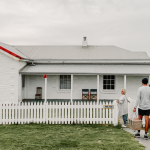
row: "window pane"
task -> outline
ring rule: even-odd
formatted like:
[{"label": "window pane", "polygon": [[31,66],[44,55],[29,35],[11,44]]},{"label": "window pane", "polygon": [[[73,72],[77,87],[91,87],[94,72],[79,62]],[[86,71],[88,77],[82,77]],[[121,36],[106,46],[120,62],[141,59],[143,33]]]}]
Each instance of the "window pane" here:
[{"label": "window pane", "polygon": [[63,79],[63,75],[60,75],[60,79]]},{"label": "window pane", "polygon": [[106,89],[106,85],[103,85],[103,89]]},{"label": "window pane", "polygon": [[107,75],[105,75],[104,74],[103,79],[107,79]]},{"label": "window pane", "polygon": [[114,84],[114,80],[111,80],[111,84]]},{"label": "window pane", "polygon": [[66,85],[68,80],[66,78],[65,80],[64,78],[64,82]]},{"label": "window pane", "polygon": [[64,79],[67,79],[67,75],[64,75]]},{"label": "window pane", "polygon": [[105,83],[110,84],[110,80],[106,80],[108,81]]},{"label": "window pane", "polygon": [[114,89],[114,85],[111,85],[111,89]]},{"label": "window pane", "polygon": [[111,79],[115,79],[115,76],[113,75],[111,75]]},{"label": "window pane", "polygon": [[108,79],[110,79],[110,75],[108,75]]},{"label": "window pane", "polygon": [[67,89],[67,82],[64,82],[64,89]]},{"label": "window pane", "polygon": [[71,89],[71,81],[68,81],[67,84],[67,89]]},{"label": "window pane", "polygon": [[107,89],[110,89],[110,85],[107,85]]},{"label": "window pane", "polygon": [[71,80],[71,75],[68,75],[68,79]]},{"label": "window pane", "polygon": [[107,82],[107,80],[103,80],[103,84],[106,84]]}]

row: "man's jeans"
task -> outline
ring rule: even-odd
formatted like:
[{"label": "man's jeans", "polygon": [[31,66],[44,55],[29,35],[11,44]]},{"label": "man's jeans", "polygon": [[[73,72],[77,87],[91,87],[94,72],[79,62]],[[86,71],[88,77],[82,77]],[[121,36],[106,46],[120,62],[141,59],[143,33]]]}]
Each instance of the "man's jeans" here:
[{"label": "man's jeans", "polygon": [[127,117],[126,115],[122,115],[124,123],[124,125],[126,125]]}]

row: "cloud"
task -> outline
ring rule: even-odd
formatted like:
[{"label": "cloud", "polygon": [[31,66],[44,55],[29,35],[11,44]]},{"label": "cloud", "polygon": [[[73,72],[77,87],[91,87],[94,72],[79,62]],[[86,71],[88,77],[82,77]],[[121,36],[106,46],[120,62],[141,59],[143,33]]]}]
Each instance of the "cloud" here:
[{"label": "cloud", "polygon": [[40,45],[49,45],[53,44],[64,45],[81,45],[83,35],[88,37],[88,43],[92,45],[114,45],[122,47],[131,50],[142,51],[146,51],[150,54],[149,50],[150,50],[149,38],[150,32],[149,28],[150,24],[150,1],[148,0],[108,0],[42,0],[44,1],[38,0],[1,0],[0,3],[1,8],[0,11],[0,20],[1,18],[0,27],[0,41],[8,44],[17,45],[21,44]]}]

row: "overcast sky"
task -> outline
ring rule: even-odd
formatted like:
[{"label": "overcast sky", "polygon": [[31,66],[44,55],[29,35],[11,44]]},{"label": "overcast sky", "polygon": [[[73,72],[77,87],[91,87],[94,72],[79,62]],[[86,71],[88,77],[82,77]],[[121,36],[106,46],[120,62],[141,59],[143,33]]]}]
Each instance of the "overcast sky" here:
[{"label": "overcast sky", "polygon": [[81,45],[83,36],[87,36],[88,44],[91,45],[114,45],[128,50],[135,51],[146,51],[150,55],[150,0],[0,0],[0,42],[6,43],[12,45]]}]

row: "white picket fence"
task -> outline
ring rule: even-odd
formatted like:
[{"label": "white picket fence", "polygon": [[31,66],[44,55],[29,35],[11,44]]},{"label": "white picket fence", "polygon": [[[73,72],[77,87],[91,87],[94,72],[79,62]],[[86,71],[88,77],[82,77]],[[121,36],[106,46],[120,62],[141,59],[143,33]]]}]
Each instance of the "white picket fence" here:
[{"label": "white picket fence", "polygon": [[[48,102],[43,103],[37,102],[30,102],[22,103],[24,102],[16,103],[0,103],[0,124],[28,124],[32,122],[35,123],[57,124],[74,124],[72,123],[81,124],[112,124],[117,125],[118,121],[117,106],[116,102],[106,101],[106,104],[105,101],[99,103],[95,102],[87,102],[81,101],[83,102],[75,102],[71,104],[70,102],[54,102],[46,103]],[[103,105],[114,105],[114,109],[103,109]]]}]

